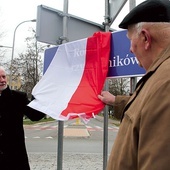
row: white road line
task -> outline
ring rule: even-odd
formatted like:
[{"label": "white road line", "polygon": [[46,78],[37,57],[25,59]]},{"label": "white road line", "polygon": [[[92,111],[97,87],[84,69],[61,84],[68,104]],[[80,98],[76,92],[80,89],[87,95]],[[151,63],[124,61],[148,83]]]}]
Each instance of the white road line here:
[{"label": "white road line", "polygon": [[44,137],[48,139],[53,139],[53,137],[49,136],[50,137]]}]

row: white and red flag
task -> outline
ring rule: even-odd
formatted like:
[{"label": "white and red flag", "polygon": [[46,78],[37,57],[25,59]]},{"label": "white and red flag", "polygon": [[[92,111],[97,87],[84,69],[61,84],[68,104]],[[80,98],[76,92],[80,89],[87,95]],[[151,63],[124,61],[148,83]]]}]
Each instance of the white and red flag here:
[{"label": "white and red flag", "polygon": [[57,120],[63,121],[79,117],[86,121],[93,117],[97,114],[104,108],[104,104],[99,100],[97,96],[101,93],[108,71],[108,66],[110,54],[110,48],[111,32],[97,32],[91,37],[59,45],[55,55],[50,64],[48,68],[41,79],[33,89],[32,94],[35,98],[28,106],[29,106],[44,113]]}]

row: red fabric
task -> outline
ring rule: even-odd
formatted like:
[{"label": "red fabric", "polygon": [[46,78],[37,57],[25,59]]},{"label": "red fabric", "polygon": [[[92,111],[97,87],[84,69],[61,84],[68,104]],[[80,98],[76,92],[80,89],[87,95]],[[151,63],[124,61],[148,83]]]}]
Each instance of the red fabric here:
[{"label": "red fabric", "polygon": [[[110,53],[110,45],[111,33],[109,32],[96,32],[92,37],[88,38],[86,50],[87,50],[86,55],[86,62],[84,71],[80,84],[79,84],[77,89],[73,95],[67,107],[61,114],[61,115],[66,117],[70,113],[74,113],[78,114],[85,113],[85,118],[88,119],[99,113],[104,107],[104,104],[97,98],[98,94],[100,94],[104,84],[107,75],[108,69],[108,65]],[[78,115],[73,116],[69,117],[69,119],[72,119],[78,117]]]}]

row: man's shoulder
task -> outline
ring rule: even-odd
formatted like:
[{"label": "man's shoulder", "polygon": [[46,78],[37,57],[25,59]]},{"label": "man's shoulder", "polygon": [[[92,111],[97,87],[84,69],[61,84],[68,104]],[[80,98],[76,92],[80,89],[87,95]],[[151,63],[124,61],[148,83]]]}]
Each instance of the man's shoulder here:
[{"label": "man's shoulder", "polygon": [[12,95],[19,96],[25,96],[28,95],[24,92],[16,90],[11,90],[12,94]]}]

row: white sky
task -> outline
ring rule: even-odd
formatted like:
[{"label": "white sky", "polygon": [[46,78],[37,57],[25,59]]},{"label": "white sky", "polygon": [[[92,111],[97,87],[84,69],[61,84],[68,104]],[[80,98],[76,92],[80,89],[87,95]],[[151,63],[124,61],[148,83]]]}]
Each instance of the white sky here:
[{"label": "white sky", "polygon": [[[22,22],[28,20],[36,19],[37,11],[37,6],[39,5],[43,5],[56,9],[63,11],[63,6],[64,0],[26,0],[0,0],[0,33],[4,31],[5,35],[2,40],[2,38],[0,38],[0,45],[8,46],[12,46],[13,41],[13,37],[14,31],[17,25]],[[103,21],[104,23],[105,7],[105,0],[68,0],[69,4],[68,13],[97,23],[102,24]],[[26,45],[25,38],[29,36],[30,35],[29,28],[34,28],[35,30],[36,24],[36,23],[27,22],[20,25],[17,29],[15,36],[15,50],[14,57],[19,53],[24,52]],[[120,14],[112,25],[111,27],[115,29],[118,29],[118,25],[124,17],[129,11],[129,2],[127,2]],[[7,56],[11,56],[11,49],[8,49],[7,53],[6,54]],[[138,4],[145,0],[136,0],[136,4]]]}]

